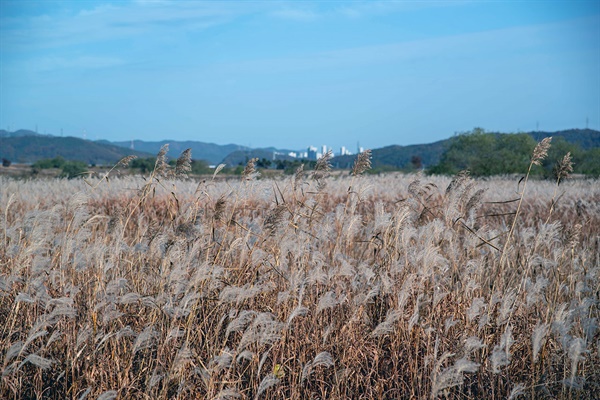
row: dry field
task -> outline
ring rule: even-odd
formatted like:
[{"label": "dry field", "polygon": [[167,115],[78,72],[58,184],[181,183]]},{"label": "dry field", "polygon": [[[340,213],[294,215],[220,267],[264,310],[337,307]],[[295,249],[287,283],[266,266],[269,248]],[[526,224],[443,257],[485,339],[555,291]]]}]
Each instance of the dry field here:
[{"label": "dry field", "polygon": [[518,179],[473,180],[464,174],[454,179],[395,174],[368,177],[360,174],[328,177],[327,167],[279,180],[257,180],[250,165],[242,179],[193,181],[182,177],[163,178],[167,167],[159,159],[155,173],[144,180],[138,177],[79,180],[15,180],[0,177],[0,357],[1,367],[0,398],[13,399],[399,399],[471,398],[600,399],[600,334],[599,325],[600,249],[600,182],[591,180],[533,181],[518,183]]}]

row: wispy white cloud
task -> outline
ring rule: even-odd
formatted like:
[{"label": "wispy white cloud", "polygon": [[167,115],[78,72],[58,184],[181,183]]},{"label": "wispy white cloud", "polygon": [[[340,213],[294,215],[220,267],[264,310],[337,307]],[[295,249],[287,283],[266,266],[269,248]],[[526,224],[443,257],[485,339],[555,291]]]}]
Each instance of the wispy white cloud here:
[{"label": "wispy white cloud", "polygon": [[2,24],[0,41],[6,50],[16,50],[58,47],[145,35],[149,30],[171,29],[184,30],[199,30],[230,22],[240,15],[250,12],[252,4],[239,8],[233,3],[197,2],[153,2],[129,3],[106,4],[72,13],[63,12],[52,15],[12,17],[0,18]]},{"label": "wispy white cloud", "polygon": [[287,8],[274,11],[270,13],[271,16],[282,19],[295,21],[300,22],[310,22],[315,20],[319,18],[319,14],[313,11],[309,10],[294,9],[290,8]]},{"label": "wispy white cloud", "polygon": [[471,0],[454,0],[432,1],[412,1],[390,0],[381,0],[377,1],[363,1],[344,3],[335,8],[335,12],[349,18],[355,18],[385,15],[412,11],[427,8],[454,7],[467,5],[474,2]]}]

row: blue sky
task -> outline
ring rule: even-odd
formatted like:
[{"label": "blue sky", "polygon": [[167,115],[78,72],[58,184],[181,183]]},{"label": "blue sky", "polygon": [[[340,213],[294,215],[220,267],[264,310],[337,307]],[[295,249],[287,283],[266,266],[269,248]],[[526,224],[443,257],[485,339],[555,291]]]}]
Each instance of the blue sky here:
[{"label": "blue sky", "polygon": [[600,130],[600,1],[339,1],[301,2],[269,1],[219,2],[160,0],[116,1],[0,1],[0,129],[37,129],[41,133],[82,137],[85,130],[88,139],[129,140],[191,140],[296,149],[319,145],[376,148],[392,144],[404,145],[437,141],[476,127],[503,132],[554,130],[586,127]]}]

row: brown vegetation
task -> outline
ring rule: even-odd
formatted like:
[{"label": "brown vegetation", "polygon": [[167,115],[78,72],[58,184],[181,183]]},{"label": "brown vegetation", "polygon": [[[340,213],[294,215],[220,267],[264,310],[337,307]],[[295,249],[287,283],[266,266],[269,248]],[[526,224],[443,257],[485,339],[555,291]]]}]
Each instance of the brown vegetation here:
[{"label": "brown vegetation", "polygon": [[327,159],[316,170],[279,180],[257,180],[252,164],[239,181],[193,181],[175,177],[161,161],[147,180],[131,177],[90,180],[16,181],[0,177],[0,312],[1,398],[65,399],[270,398],[302,399],[489,398],[600,398],[600,344],[598,303],[600,282],[600,186],[597,181],[529,181],[526,187],[510,180],[473,181],[466,173],[451,179],[398,174],[364,177],[360,175],[370,164],[364,155],[350,177],[328,177]]}]

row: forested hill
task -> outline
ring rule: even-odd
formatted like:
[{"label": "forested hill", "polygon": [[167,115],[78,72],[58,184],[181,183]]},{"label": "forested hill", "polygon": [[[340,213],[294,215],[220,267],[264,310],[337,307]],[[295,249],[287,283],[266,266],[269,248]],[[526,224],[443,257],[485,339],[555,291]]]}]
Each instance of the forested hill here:
[{"label": "forested hill", "polygon": [[[180,153],[186,149],[191,148],[193,160],[204,160],[211,164],[218,164],[230,154],[236,151],[246,151],[251,149],[247,147],[235,144],[221,145],[197,141],[177,141],[175,140],[151,141],[133,140],[133,148],[136,150],[156,155],[164,144],[169,144],[169,153],[170,157],[177,157]],[[109,143],[127,148],[131,148],[132,141],[112,142],[103,141],[103,143]]]},{"label": "forested hill", "polygon": [[87,164],[103,165],[115,163],[127,155],[136,155],[140,157],[148,157],[152,154],[135,151],[114,145],[95,142],[73,137],[59,137],[39,135],[18,135],[12,136],[4,135],[4,130],[0,136],[0,159],[6,159],[18,163],[32,163],[42,159],[48,159],[60,156],[67,160],[83,162]]},{"label": "forested hill", "polygon": [[[406,146],[394,145],[372,150],[372,162],[373,168],[385,169],[387,167],[405,169],[418,169],[431,167],[440,163],[443,155],[450,147],[453,141],[462,136],[477,133],[485,134],[497,138],[505,136],[509,138],[520,134],[510,134],[495,132],[486,132],[477,128],[472,131],[456,135],[448,139],[427,144],[411,145]],[[588,150],[600,147],[600,131],[588,129],[573,129],[555,132],[530,132],[522,133],[530,136],[536,143],[546,137],[553,136],[555,142],[565,142],[577,146],[582,150]],[[333,166],[339,168],[350,168],[354,161],[355,155],[335,157],[333,161]]]},{"label": "forested hill", "polygon": [[563,138],[566,142],[578,145],[583,150],[588,150],[594,148],[600,147],[600,131],[589,129],[572,129],[570,130],[559,131],[553,133],[537,131],[527,133],[537,142],[541,141],[544,138],[550,136],[554,138]]},{"label": "forested hill", "polygon": [[[398,168],[408,168],[413,164],[413,160],[417,165],[420,161],[420,167],[433,165],[438,163],[441,156],[448,147],[451,139],[443,140],[428,144],[410,145],[406,146],[394,145],[384,147],[372,150],[372,164],[373,168],[391,167]],[[351,168],[355,158],[355,155],[349,156],[339,156],[333,158],[332,165],[336,168]]]},{"label": "forested hill", "polygon": [[[600,176],[600,131],[558,132],[536,136],[541,140],[552,135],[552,140],[549,148],[541,162],[530,169],[532,155],[539,142],[531,135],[526,133],[514,134],[506,134],[488,133],[481,130],[474,131],[453,137],[447,149],[442,155],[439,163],[427,169],[430,174],[438,174],[453,175],[463,170],[467,170],[474,176],[486,176],[529,173],[549,178],[556,177],[556,172],[568,165],[572,166],[572,172],[579,175]],[[564,166],[558,169],[559,164]]]},{"label": "forested hill", "polygon": [[5,131],[7,130],[0,129],[0,138],[16,137],[35,136],[44,136],[49,137],[52,135],[42,135],[30,130],[21,129],[13,132]]}]

